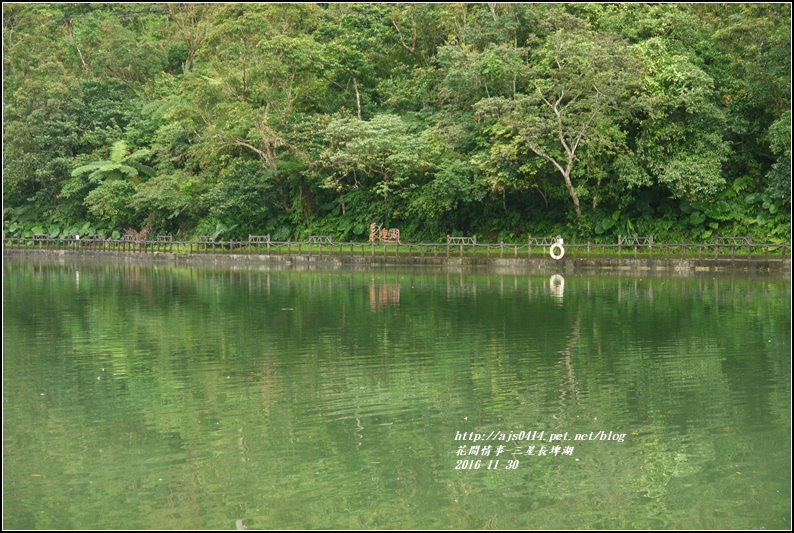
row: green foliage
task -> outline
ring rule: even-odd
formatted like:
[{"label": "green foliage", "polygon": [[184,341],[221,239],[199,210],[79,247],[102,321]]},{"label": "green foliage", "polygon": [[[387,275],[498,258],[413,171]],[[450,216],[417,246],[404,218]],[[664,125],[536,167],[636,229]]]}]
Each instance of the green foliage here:
[{"label": "green foliage", "polygon": [[135,191],[135,187],[131,181],[109,180],[100,185],[87,194],[84,203],[93,219],[105,224],[113,228],[118,228],[129,225],[134,224],[135,218],[131,200]]},{"label": "green foliage", "polygon": [[714,198],[725,183],[721,167],[728,155],[729,147],[722,134],[725,128],[724,114],[717,105],[712,79],[685,56],[672,54],[663,39],[652,38],[637,46],[638,52],[645,62],[647,74],[640,84],[636,100],[644,116],[643,131],[636,139],[636,153],[638,162],[655,179],[669,190],[674,198]]},{"label": "green foliage", "polygon": [[653,234],[659,239],[709,241],[716,234],[753,234],[755,241],[790,239],[791,171],[791,12],[788,4],[673,5],[475,4],[167,4],[144,10],[133,4],[3,4],[4,123],[3,194],[4,222],[15,224],[14,232],[79,230],[84,224],[119,231],[125,225],[171,232],[211,234],[223,223],[223,235],[245,237],[248,233],[298,237],[315,230],[363,240],[371,221],[401,228],[406,238],[436,240],[449,233],[478,234],[484,239],[523,241],[525,234],[564,233],[572,239],[614,239],[616,235]]},{"label": "green foliage", "polygon": [[153,228],[167,232],[176,232],[186,226],[189,230],[200,211],[195,204],[200,196],[195,179],[182,171],[176,171],[170,174],[161,174],[141,184],[136,190],[130,201],[132,207],[138,212],[147,214],[147,220]]},{"label": "green foliage", "polygon": [[138,174],[148,175],[153,173],[153,169],[137,161],[149,155],[150,151],[145,149],[138,150],[132,154],[128,154],[126,141],[116,141],[110,149],[110,160],[99,161],[80,166],[72,171],[72,177],[79,177],[86,173],[88,181],[95,183],[99,183],[105,180],[112,180],[128,178],[136,185],[142,184]]},{"label": "green foliage", "polygon": [[769,127],[770,150],[778,157],[767,174],[768,181],[767,192],[771,198],[775,198],[785,204],[791,205],[791,111],[789,110]]},{"label": "green foliage", "polygon": [[429,178],[435,169],[435,158],[439,155],[425,134],[410,131],[409,125],[396,115],[377,115],[367,122],[354,119],[338,119],[329,124],[326,133],[328,147],[321,156],[320,162],[322,170],[329,173],[322,186],[341,195],[356,188],[365,187],[382,202],[381,216],[398,217],[403,216],[406,203],[414,193],[415,189]]},{"label": "green foliage", "polygon": [[[234,225],[238,230],[231,235],[247,238],[248,233],[261,234],[257,229],[266,225],[270,214],[279,209],[276,186],[272,173],[262,168],[258,162],[244,159],[233,159],[227,167],[223,169],[214,183],[209,184],[207,190],[201,195],[198,210],[230,226]],[[177,198],[180,202],[184,197]]]},{"label": "green foliage", "polygon": [[[581,181],[574,182],[574,171],[586,157],[594,157],[606,152],[619,153],[624,150],[625,136],[620,127],[623,116],[619,109],[625,109],[625,97],[636,70],[633,59],[619,40],[608,34],[596,34],[582,30],[576,33],[560,30],[550,36],[544,45],[532,53],[527,71],[530,82],[523,89],[527,92],[508,99],[497,97],[482,100],[475,106],[482,117],[491,116],[514,131],[533,153],[548,162],[561,176],[577,215],[581,215],[580,196],[588,193],[586,184]],[[513,73],[519,77],[518,65],[514,64]]]},{"label": "green foliage", "polygon": [[200,235],[209,236],[217,240],[229,240],[234,238],[233,230],[239,225],[232,223],[222,222],[215,216],[209,216],[200,220],[196,228],[196,235]]}]

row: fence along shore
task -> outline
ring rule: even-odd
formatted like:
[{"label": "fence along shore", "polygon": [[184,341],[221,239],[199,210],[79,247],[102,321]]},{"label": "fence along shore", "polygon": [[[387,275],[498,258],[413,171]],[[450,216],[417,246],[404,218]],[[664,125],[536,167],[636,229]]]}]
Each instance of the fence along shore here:
[{"label": "fence along shore", "polygon": [[[218,241],[210,236],[199,236],[194,240],[175,240],[172,235],[157,235],[150,239],[132,239],[125,235],[119,239],[107,238],[103,235],[52,237],[47,234],[35,234],[31,237],[4,237],[4,248],[33,248],[57,250],[92,250],[187,254],[202,253],[215,253],[295,255],[376,255],[452,257],[456,256],[477,256],[507,258],[547,256],[559,237],[529,237],[526,243],[477,243],[477,236],[447,236],[447,243],[411,243],[388,239],[365,242],[336,242],[331,235],[311,235],[304,241],[274,241],[267,235],[250,235],[247,241]],[[568,256],[599,256],[631,253],[659,257],[747,257],[777,255],[790,258],[792,246],[788,243],[753,243],[751,236],[716,236],[714,243],[656,243],[653,237],[619,237],[617,243],[563,243]]]}]

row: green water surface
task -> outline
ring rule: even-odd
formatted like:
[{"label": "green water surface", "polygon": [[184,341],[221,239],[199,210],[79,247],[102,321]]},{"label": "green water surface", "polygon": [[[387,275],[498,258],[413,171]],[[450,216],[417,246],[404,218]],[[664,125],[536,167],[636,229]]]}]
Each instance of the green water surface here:
[{"label": "green water surface", "polygon": [[377,270],[354,272],[237,271],[131,266],[48,265],[5,261],[3,285],[3,524],[5,529],[482,529],[606,528],[611,529],[790,529],[791,293],[788,279],[732,276],[658,276],[544,277]]}]

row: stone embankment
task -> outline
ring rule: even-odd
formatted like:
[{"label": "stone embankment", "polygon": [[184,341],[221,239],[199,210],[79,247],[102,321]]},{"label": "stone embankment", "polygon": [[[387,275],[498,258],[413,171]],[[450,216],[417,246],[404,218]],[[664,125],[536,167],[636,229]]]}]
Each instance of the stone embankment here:
[{"label": "stone embankment", "polygon": [[4,259],[55,262],[74,262],[196,267],[209,267],[264,270],[275,269],[299,270],[392,267],[452,270],[489,270],[500,273],[550,274],[554,273],[567,274],[608,272],[645,273],[741,272],[754,273],[768,273],[791,276],[791,256],[772,255],[754,256],[680,258],[636,255],[632,256],[566,256],[558,261],[546,256],[507,258],[468,256],[461,257],[396,255],[296,254],[203,254],[199,253],[187,254],[81,250],[8,249],[3,250]]}]

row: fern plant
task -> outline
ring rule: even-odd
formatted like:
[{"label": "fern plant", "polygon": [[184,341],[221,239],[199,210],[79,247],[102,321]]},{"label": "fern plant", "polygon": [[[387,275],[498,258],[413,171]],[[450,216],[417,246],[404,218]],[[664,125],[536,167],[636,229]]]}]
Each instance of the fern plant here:
[{"label": "fern plant", "polygon": [[128,178],[136,185],[140,185],[140,174],[150,176],[155,172],[152,168],[138,161],[149,155],[150,149],[140,149],[129,155],[127,143],[122,140],[118,140],[112,146],[109,160],[97,161],[78,167],[72,171],[72,176],[77,177],[90,172],[88,179],[93,182],[103,182],[107,180]]}]

